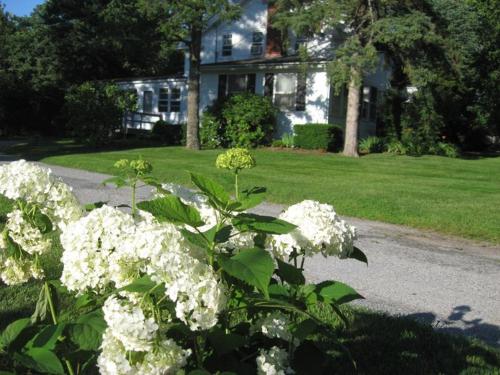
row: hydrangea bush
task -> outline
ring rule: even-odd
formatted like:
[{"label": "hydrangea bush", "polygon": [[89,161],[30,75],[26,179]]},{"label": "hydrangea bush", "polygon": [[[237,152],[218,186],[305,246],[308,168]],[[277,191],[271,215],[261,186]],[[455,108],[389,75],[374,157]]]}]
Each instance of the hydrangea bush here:
[{"label": "hydrangea bush", "polygon": [[[23,161],[0,166],[0,193],[16,202],[0,237],[1,280],[8,285],[24,283],[32,278],[44,281],[33,316],[9,323],[0,336],[0,349],[9,356],[12,373],[86,374],[98,372],[102,374],[290,374],[331,372],[333,362],[328,352],[313,339],[319,334],[335,336],[314,312],[317,305],[329,305],[346,322],[339,305],[362,297],[347,285],[334,281],[313,284],[306,282],[303,272],[305,259],[318,254],[366,261],[364,254],[354,246],[355,229],[340,219],[331,206],[310,201],[291,206],[277,218],[247,212],[264,201],[266,190],[260,187],[239,191],[238,172],[255,166],[255,160],[245,149],[228,150],[217,159],[217,167],[231,170],[235,176],[235,191],[229,193],[217,182],[194,172],[190,174],[195,190],[169,183],[160,183],[151,176],[152,166],[145,160],[120,160],[115,165],[119,175],[105,182],[132,188],[132,206],[122,209],[99,203],[82,208],[67,185],[53,176],[48,169]],[[53,231],[59,233],[63,251],[61,260],[63,269],[60,280],[45,280],[39,259],[51,251],[52,245],[46,234]],[[142,183],[154,186],[156,191],[153,200],[135,203],[135,189]],[[57,304],[63,295],[70,299],[68,305]],[[315,363],[304,366],[313,357]]]}]

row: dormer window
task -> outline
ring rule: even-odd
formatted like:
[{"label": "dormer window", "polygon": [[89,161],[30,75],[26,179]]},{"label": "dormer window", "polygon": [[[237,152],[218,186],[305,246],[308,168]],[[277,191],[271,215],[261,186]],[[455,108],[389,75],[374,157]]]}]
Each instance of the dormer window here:
[{"label": "dormer window", "polygon": [[222,52],[222,56],[231,56],[232,54],[232,34],[224,34],[223,37]]},{"label": "dormer window", "polygon": [[251,55],[255,56],[259,56],[262,55],[263,49],[263,41],[264,37],[262,32],[253,32],[252,36]]}]

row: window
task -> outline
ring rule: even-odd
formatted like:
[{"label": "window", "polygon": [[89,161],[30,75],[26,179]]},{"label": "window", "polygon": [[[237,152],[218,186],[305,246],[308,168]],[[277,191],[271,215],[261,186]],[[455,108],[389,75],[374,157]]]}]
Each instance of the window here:
[{"label": "window", "polygon": [[377,111],[377,95],[378,95],[376,87],[364,86],[363,89],[362,95],[361,114],[361,118],[365,120],[372,121],[376,121]]},{"label": "window", "polygon": [[181,92],[179,88],[172,88],[171,92],[170,101],[170,112],[180,112],[180,106]]},{"label": "window", "polygon": [[274,73],[265,73],[264,92],[264,96],[271,97],[271,99],[273,95],[274,77]]},{"label": "window", "polygon": [[160,88],[159,93],[158,112],[168,112],[168,89],[166,88]]},{"label": "window", "polygon": [[297,79],[297,93],[296,97],[295,110],[298,111],[305,111],[306,105],[306,91],[307,77],[306,73],[299,73]]},{"label": "window", "polygon": [[293,73],[280,73],[275,75],[276,79],[275,87],[274,102],[275,105],[282,110],[294,110],[296,105],[296,95],[295,95],[297,84],[297,74]]},{"label": "window", "polygon": [[143,112],[148,113],[152,113],[153,111],[153,91],[144,91],[143,94]]},{"label": "window", "polygon": [[232,34],[224,34],[223,37],[222,52],[222,56],[231,56],[232,54]]},{"label": "window", "polygon": [[262,55],[263,49],[263,33],[261,32],[253,32],[252,36],[251,55],[256,56]]},{"label": "window", "polygon": [[250,92],[255,93],[256,79],[256,74],[232,74],[230,75],[219,75],[218,98],[222,98],[230,95],[245,92]]}]

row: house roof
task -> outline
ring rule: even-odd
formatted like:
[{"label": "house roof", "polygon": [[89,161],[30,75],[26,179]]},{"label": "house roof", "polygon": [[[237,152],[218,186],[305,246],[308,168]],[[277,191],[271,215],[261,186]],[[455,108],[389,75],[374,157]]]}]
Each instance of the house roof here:
[{"label": "house roof", "polygon": [[181,74],[169,75],[150,76],[132,77],[128,77],[118,78],[107,80],[105,81],[117,82],[115,83],[124,82],[132,82],[139,81],[143,82],[148,81],[171,80],[185,80],[186,78],[182,73]]}]

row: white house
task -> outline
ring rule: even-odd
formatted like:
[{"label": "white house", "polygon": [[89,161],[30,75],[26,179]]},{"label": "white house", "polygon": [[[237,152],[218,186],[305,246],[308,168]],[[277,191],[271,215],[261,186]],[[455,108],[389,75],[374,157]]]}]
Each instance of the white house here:
[{"label": "white house", "polygon": [[[327,123],[345,124],[346,95],[333,95],[326,71],[326,65],[331,58],[334,35],[328,35],[312,40],[297,38],[290,32],[290,47],[285,51],[279,35],[270,22],[274,8],[265,0],[240,0],[242,14],[238,20],[230,22],[222,22],[215,17],[204,33],[202,41],[200,100],[200,112],[218,98],[240,92],[250,92],[271,97],[274,104],[279,108],[277,137],[286,132],[291,132],[294,124]],[[185,80],[180,78],[161,78],[121,82],[124,88],[138,90],[140,106],[143,113],[149,111],[172,123],[185,122],[186,113],[187,91]],[[375,134],[377,102],[388,85],[389,71],[383,67],[382,59],[376,72],[364,78],[364,82],[361,115],[360,137]],[[298,53],[299,46],[306,46],[310,59],[305,71]],[[179,100],[180,104],[172,107],[179,112],[171,112],[172,93],[174,100]],[[189,67],[186,63],[184,75],[187,76]],[[160,105],[168,101],[169,105]]]}]

